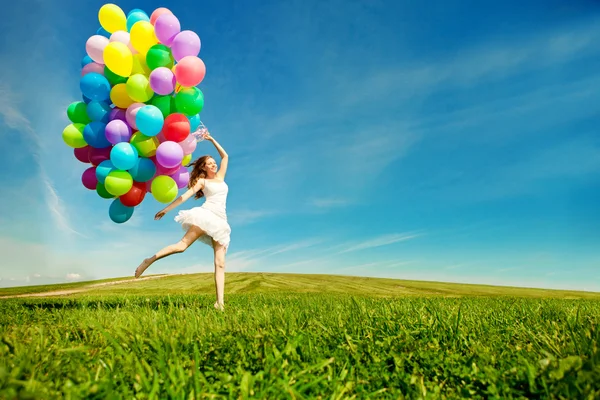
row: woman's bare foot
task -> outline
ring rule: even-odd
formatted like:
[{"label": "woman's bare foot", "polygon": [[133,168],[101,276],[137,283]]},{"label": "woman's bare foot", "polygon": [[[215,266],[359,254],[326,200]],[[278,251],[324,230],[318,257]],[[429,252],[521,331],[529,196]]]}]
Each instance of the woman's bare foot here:
[{"label": "woman's bare foot", "polygon": [[135,272],[135,278],[139,278],[143,273],[151,264],[152,262],[150,258],[147,258],[143,260],[143,261],[137,268]]},{"label": "woman's bare foot", "polygon": [[214,305],[215,309],[222,311],[224,311],[224,305],[222,304],[217,303],[219,302],[215,302]]}]

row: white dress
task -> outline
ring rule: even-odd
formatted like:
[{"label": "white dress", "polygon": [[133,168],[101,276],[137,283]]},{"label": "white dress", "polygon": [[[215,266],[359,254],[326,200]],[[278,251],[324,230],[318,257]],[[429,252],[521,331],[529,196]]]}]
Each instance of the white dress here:
[{"label": "white dress", "polygon": [[205,197],[205,201],[201,206],[192,208],[188,210],[182,210],[175,216],[174,220],[182,225],[183,230],[188,230],[193,224],[203,230],[206,234],[198,238],[198,240],[212,247],[213,246],[212,239],[224,246],[227,251],[229,245],[231,229],[227,221],[226,206],[228,187],[224,181],[219,181],[205,180],[203,192]]}]

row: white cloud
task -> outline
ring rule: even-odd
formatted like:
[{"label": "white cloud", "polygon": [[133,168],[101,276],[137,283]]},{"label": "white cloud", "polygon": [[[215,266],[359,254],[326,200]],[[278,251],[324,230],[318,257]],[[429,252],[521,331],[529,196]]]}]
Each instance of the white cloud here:
[{"label": "white cloud", "polygon": [[77,273],[68,273],[65,278],[68,280],[74,281],[75,280],[80,280],[82,278],[81,274]]},{"label": "white cloud", "polygon": [[327,209],[332,208],[346,206],[352,202],[348,199],[344,198],[328,197],[324,197],[320,198],[314,198],[308,203],[317,208]]},{"label": "white cloud", "polygon": [[413,239],[421,236],[424,234],[413,233],[415,234],[400,233],[402,234],[391,234],[379,236],[369,240],[352,244],[346,244],[338,246],[343,248],[336,253],[338,254],[350,252],[384,246],[388,245]]}]

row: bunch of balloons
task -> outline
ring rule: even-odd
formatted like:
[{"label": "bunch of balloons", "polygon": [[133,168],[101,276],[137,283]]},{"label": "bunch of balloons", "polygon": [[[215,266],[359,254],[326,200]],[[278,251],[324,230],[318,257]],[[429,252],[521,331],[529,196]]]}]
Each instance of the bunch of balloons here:
[{"label": "bunch of balloons", "polygon": [[87,40],[85,48],[87,55],[83,58],[80,83],[83,101],[76,101],[69,105],[67,112],[70,123],[62,133],[63,141],[73,149],[75,157],[83,163],[92,164],[82,174],[81,180],[85,188],[96,191],[100,197],[112,200],[109,209],[109,218],[116,223],[124,223],[130,219],[135,209],[149,192],[158,202],[169,203],[178,196],[179,190],[187,186],[190,174],[185,165],[190,162],[198,140],[197,130],[203,127],[199,115],[204,105],[204,95],[196,86],[202,82],[207,71],[199,55],[201,43],[197,34],[189,30],[182,30],[178,18],[168,9],[161,7],[153,11],[150,16],[140,9],[133,9],[127,14],[116,4],[105,4],[99,10],[98,16],[101,28]]}]

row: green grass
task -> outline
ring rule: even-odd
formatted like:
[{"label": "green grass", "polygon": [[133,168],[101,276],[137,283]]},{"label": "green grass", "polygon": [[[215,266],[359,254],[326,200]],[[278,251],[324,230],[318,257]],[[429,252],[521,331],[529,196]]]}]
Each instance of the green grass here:
[{"label": "green grass", "polygon": [[214,290],[210,276],[202,274],[192,277],[180,276],[102,287],[66,298],[9,299],[0,301],[0,398],[289,398],[454,398],[535,398],[592,399],[600,397],[600,295],[591,293],[541,291],[535,290],[327,276],[260,274],[228,274],[225,313],[213,310]]},{"label": "green grass", "polygon": [[76,289],[87,287],[96,284],[108,282],[115,282],[130,279],[132,277],[121,277],[119,278],[112,278],[100,280],[72,282],[68,283],[54,284],[45,285],[23,286],[4,288],[0,288],[0,296],[11,296],[25,294],[41,293],[45,292],[61,290]]}]

